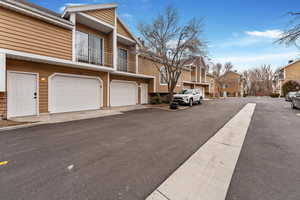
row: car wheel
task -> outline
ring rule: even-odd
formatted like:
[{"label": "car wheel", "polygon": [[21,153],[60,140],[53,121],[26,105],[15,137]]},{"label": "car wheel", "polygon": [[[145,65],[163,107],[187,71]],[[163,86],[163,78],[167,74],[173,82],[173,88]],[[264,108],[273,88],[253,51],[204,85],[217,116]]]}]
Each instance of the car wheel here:
[{"label": "car wheel", "polygon": [[201,105],[202,104],[201,99],[199,99],[198,104]]},{"label": "car wheel", "polygon": [[189,106],[192,107],[193,105],[193,100],[191,98],[189,101]]}]

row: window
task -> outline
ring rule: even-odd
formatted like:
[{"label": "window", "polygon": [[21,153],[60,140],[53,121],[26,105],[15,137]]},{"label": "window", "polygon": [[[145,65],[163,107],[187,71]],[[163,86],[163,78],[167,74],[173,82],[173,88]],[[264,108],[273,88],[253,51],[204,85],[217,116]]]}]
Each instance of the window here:
[{"label": "window", "polygon": [[93,64],[99,64],[97,65],[103,64],[103,39],[94,35],[85,33],[78,31],[76,31],[76,60],[79,62],[85,62]]},{"label": "window", "polygon": [[162,85],[166,85],[167,83],[167,71],[165,67],[164,66],[160,68],[160,84]]},{"label": "window", "polygon": [[118,48],[118,70],[121,71],[127,72],[128,71],[127,67],[128,61],[128,53],[126,49]]}]

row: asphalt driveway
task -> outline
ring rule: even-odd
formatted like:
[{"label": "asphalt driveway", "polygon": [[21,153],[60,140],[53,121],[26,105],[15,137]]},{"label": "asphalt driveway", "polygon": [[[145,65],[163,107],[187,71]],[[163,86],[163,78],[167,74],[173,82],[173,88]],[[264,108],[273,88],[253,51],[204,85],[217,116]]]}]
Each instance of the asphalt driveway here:
[{"label": "asphalt driveway", "polygon": [[291,110],[290,104],[281,99],[260,98],[248,99],[257,103],[255,112],[247,134],[246,139],[235,170],[227,196],[226,200],[300,200],[300,115],[299,117],[300,110]]},{"label": "asphalt driveway", "polygon": [[172,112],[155,109],[150,109],[127,112],[126,114],[101,118],[56,124],[44,125],[4,132],[0,132],[0,161],[10,161],[6,166],[0,166],[0,199],[10,200],[21,199],[28,200],[39,199],[48,200],[65,199],[80,200],[87,199],[115,200],[120,199],[129,200],[144,199],[193,153],[246,104],[246,100],[224,100],[208,101],[203,105],[176,112]]}]

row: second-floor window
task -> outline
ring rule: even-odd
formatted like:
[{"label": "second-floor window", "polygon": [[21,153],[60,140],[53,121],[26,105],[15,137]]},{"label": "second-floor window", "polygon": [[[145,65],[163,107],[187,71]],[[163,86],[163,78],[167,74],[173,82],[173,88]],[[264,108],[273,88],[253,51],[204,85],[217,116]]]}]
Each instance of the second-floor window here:
[{"label": "second-floor window", "polygon": [[118,70],[121,71],[127,72],[128,70],[127,66],[128,64],[128,54],[126,49],[118,48]]},{"label": "second-floor window", "polygon": [[76,31],[76,61],[80,62],[84,62],[94,64],[102,65],[103,63],[103,39],[92,34],[89,34],[78,31]]}]

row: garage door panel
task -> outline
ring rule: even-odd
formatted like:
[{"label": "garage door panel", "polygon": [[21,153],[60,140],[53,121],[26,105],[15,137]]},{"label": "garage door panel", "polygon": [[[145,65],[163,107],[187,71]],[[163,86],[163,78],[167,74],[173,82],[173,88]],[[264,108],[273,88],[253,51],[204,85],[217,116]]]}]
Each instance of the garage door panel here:
[{"label": "garage door panel", "polygon": [[126,82],[112,81],[110,85],[110,102],[111,106],[119,106],[136,105],[137,101],[137,87],[136,83],[132,82]]},{"label": "garage door panel", "polygon": [[99,109],[101,104],[101,84],[99,80],[95,78],[87,78],[68,76],[57,75],[52,78],[51,83],[51,112],[57,113],[60,112],[70,112],[75,111],[90,110]]}]

